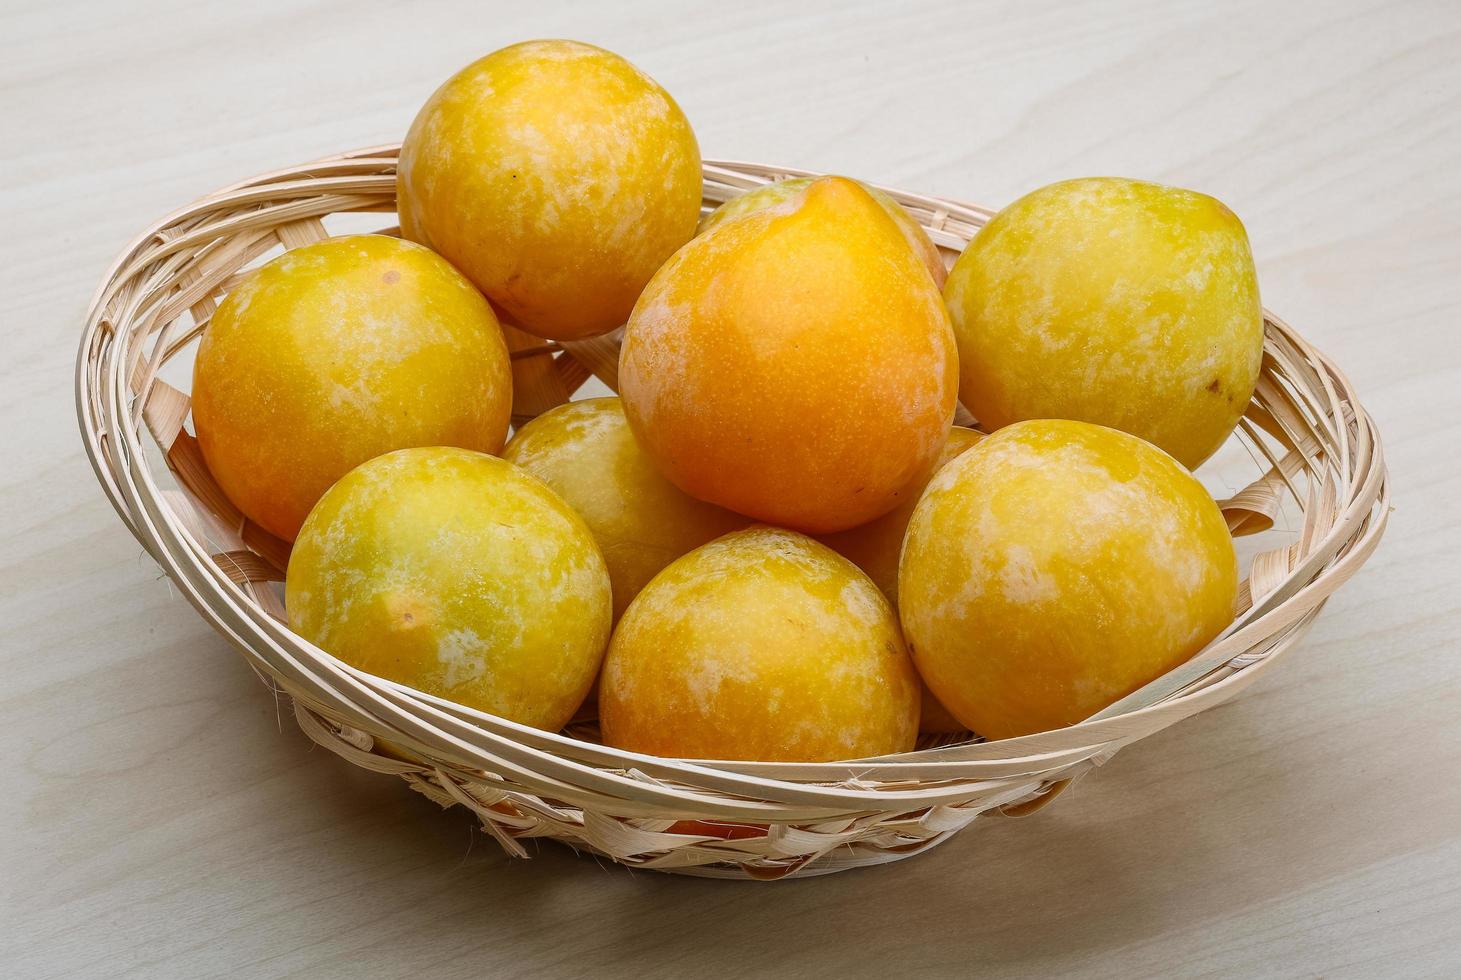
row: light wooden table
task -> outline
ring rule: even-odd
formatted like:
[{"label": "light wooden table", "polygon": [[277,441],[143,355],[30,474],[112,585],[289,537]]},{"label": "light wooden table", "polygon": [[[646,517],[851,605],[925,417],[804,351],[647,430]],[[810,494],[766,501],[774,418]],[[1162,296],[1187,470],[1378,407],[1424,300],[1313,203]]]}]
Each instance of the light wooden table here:
[{"label": "light wooden table", "polygon": [[[1461,541],[1461,9],[1456,3],[1188,4],[1133,0],[1073,12],[1048,4],[720,3],[691,14],[676,4],[284,3],[0,3],[0,343],[3,347],[0,578],[0,730],[6,740],[0,798],[0,976],[686,977],[691,976],[1461,976],[1461,590],[1456,569]],[[1248,223],[1267,301],[1348,369],[1386,435],[1397,505],[1386,542],[1367,568],[1330,603],[1304,647],[1249,696],[1131,748],[1035,819],[982,821],[934,854],[885,868],[778,886],[696,881],[605,867],[547,844],[533,861],[509,863],[460,811],[443,814],[398,782],[355,770],[307,743],[239,660],[172,592],[109,509],[84,462],[73,421],[71,367],[83,307],[107,262],[137,229],[174,206],[250,173],[398,137],[432,86],[480,52],[526,36],[577,36],[620,50],[668,86],[695,122],[706,155],[791,163],[997,204],[1054,178],[1115,172],[1193,186],[1221,196]]]}]

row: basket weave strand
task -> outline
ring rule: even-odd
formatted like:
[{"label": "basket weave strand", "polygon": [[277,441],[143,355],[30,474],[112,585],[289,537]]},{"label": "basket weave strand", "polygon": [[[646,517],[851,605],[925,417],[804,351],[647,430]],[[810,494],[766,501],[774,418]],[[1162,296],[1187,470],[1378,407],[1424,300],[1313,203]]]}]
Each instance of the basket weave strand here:
[{"label": "basket weave strand", "polygon": [[[1235,622],[1190,661],[1077,726],[995,742],[945,737],[898,756],[839,763],[692,762],[639,755],[600,745],[592,721],[555,734],[531,729],[356,671],[288,632],[277,587],[287,563],[288,545],[249,522],[220,492],[188,430],[189,395],[158,376],[196,342],[222,295],[271,254],[329,236],[329,224],[394,210],[396,146],[368,149],[256,177],[207,196],[160,221],[129,246],[106,274],[89,309],[77,364],[77,411],[85,447],[104,490],[128,528],[187,598],[271,687],[291,698],[302,731],[356,766],[394,775],[442,806],[467,806],[508,853],[525,857],[527,838],[553,838],[629,865],[692,874],[763,879],[813,875],[899,859],[935,846],[982,814],[1022,815],[1037,810],[1078,777],[1133,742],[1236,695],[1297,645],[1328,598],[1374,552],[1388,515],[1388,486],[1378,433],[1342,372],[1281,320],[1265,313],[1265,353],[1259,387],[1235,435],[1253,459],[1255,476],[1221,506],[1234,535],[1274,541],[1249,561]],[[615,389],[618,335],[551,344],[506,327],[514,374],[514,418],[519,423],[568,399],[592,375]],[[942,249],[956,253],[992,214],[981,207],[884,188],[919,220]],[[706,162],[704,203],[709,208],[745,190],[805,171],[734,162]],[[1282,514],[1298,522],[1297,536],[1275,530]],[[397,747],[394,755],[377,751],[380,738]]]}]

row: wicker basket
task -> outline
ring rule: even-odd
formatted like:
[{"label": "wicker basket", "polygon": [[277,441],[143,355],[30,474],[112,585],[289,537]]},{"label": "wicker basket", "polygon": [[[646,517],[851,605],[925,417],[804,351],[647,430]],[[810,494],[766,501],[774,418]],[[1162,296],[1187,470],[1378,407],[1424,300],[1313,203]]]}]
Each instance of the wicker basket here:
[{"label": "wicker basket", "polygon": [[[916,752],[856,762],[803,764],[692,762],[639,755],[602,746],[590,721],[556,734],[531,729],[356,671],[287,631],[279,590],[289,546],[243,518],[218,490],[188,430],[189,395],[159,376],[194,344],[221,296],[270,254],[338,232],[368,230],[359,214],[394,214],[396,146],[364,150],[261,176],[208,196],[160,221],[129,246],[107,273],[88,312],[77,368],[77,407],[84,444],[102,485],[126,525],[203,617],[233,644],[266,682],[292,699],[297,720],[308,737],[359,766],[395,775],[440,804],[468,806],[509,853],[525,857],[524,838],[549,837],[631,866],[711,876],[765,879],[811,875],[900,859],[935,846],[982,814],[1028,815],[1126,745],[1234,696],[1300,641],[1328,597],[1370,557],[1386,524],[1389,494],[1378,433],[1341,372],[1290,328],[1269,314],[1262,377],[1235,439],[1249,453],[1256,478],[1222,505],[1234,535],[1259,535],[1264,547],[1242,549],[1249,557],[1236,620],[1222,635],[1187,663],[1078,726],[990,743],[965,737],[925,740]],[[552,345],[509,329],[519,422],[567,400],[591,375],[615,388],[618,335]],[[991,214],[979,207],[890,190],[952,255]],[[705,205],[798,171],[722,161],[705,165]],[[1293,530],[1272,530],[1281,510]],[[374,751],[380,738],[396,747],[390,754]]]}]

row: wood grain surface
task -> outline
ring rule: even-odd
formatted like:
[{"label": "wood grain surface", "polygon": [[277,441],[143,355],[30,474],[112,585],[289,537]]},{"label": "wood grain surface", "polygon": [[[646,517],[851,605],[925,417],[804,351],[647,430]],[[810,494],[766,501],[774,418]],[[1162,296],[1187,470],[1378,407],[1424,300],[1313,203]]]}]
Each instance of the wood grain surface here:
[{"label": "wood grain surface", "polygon": [[[834,977],[1461,976],[1461,505],[1461,4],[1435,3],[832,3],[451,3],[0,0],[0,347],[3,351],[0,579],[0,975],[7,977]],[[401,136],[419,102],[456,67],[499,45],[530,36],[577,36],[621,51],[670,88],[695,123],[705,155],[795,164],[997,205],[1058,177],[1122,173],[1190,186],[1220,196],[1246,220],[1268,303],[1347,368],[1385,432],[1396,505],[1388,537],[1368,567],[1330,603],[1304,647],[1247,697],[1132,747],[1035,818],[981,820],[938,852],[878,869],[770,886],[631,873],[543,844],[532,861],[510,863],[467,819],[311,747],[240,660],[175,595],[105,503],[80,450],[72,406],[72,364],[83,308],[108,261],[139,228],[176,205],[255,172]]]}]

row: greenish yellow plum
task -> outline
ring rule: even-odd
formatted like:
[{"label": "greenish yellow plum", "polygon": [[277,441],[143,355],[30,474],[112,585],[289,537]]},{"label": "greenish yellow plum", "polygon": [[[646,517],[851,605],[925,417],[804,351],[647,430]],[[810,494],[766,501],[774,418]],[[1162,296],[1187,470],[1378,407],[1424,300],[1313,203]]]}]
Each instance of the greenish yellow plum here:
[{"label": "greenish yellow plum", "polygon": [[[800,177],[772,182],[729,199],[701,220],[697,234],[703,234],[725,222],[763,209],[785,206],[806,189],[816,177]],[[948,275],[942,255],[925,230],[904,207],[886,193],[877,188],[859,181],[859,185],[876,201],[893,220],[905,239],[924,263],[937,286],[942,287]]]},{"label": "greenish yellow plum", "polygon": [[323,496],[304,524],[291,553],[286,582],[286,605],[292,630],[357,669],[541,730],[557,730],[567,723],[595,680],[610,632],[612,609],[608,571],[591,534],[578,515],[543,483],[502,459],[462,449],[435,447],[403,450],[382,455],[352,470]]},{"label": "greenish yellow plum", "polygon": [[1083,422],[1034,420],[1005,426],[941,469],[927,487],[909,523],[899,573],[900,615],[915,662],[928,687],[960,722],[989,739],[1011,737],[1073,725],[1185,661],[1221,632],[1233,619],[1238,577],[1234,547],[1221,511],[1199,482],[1168,454],[1129,434]]},{"label": "greenish yellow plum", "polygon": [[1255,269],[1246,232],[1238,218],[1218,200],[1189,190],[1117,177],[1063,181],[1037,190],[1003,209],[976,235],[952,268],[944,290],[960,349],[961,399],[987,431],[1024,419],[1063,418],[1097,423],[1134,433],[1166,451],[1192,469],[1221,447],[1251,400],[1262,360],[1263,324]]},{"label": "greenish yellow plum", "polygon": [[403,235],[435,249],[465,273],[516,326],[542,337],[571,341],[620,327],[655,270],[694,234],[701,204],[702,176],[698,143],[681,109],[660,85],[617,54],[573,40],[536,40],[505,47],[467,66],[442,85],[420,110],[402,145],[398,170],[398,204]]},{"label": "greenish yellow plum", "polygon": [[648,581],[673,560],[728,532],[745,526],[749,519],[686,495],[667,480],[640,447],[629,428],[620,399],[612,397],[569,402],[538,417],[516,432],[502,455],[548,484],[585,520],[604,556],[611,577],[616,620]]},{"label": "greenish yellow plum", "polygon": [[912,750],[918,729],[919,686],[893,611],[877,587],[850,562],[808,537],[778,528],[756,527],[728,534],[678,559],[652,580],[631,603],[613,636],[600,682],[600,719],[605,742],[623,749],[671,757],[780,761],[833,761]]},{"label": "greenish yellow plum", "polygon": [[204,330],[194,364],[192,410],[198,442],[213,477],[234,505],[264,529],[291,541],[314,503],[341,476],[372,457],[406,447],[446,445],[494,453],[501,450],[509,427],[512,383],[508,353],[496,316],[478,291],[444,260],[421,246],[376,234],[331,239],[289,251],[253,272],[225,297]]}]

